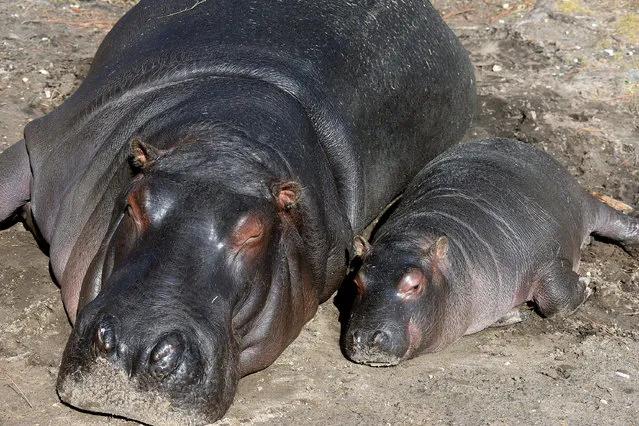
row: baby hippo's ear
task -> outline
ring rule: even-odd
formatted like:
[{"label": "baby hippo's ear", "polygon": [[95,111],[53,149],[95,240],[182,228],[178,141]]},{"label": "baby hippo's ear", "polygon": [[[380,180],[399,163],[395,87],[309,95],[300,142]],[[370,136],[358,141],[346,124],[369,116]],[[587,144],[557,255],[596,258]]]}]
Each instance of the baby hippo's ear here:
[{"label": "baby hippo's ear", "polygon": [[370,243],[362,236],[359,235],[354,238],[354,246],[355,256],[362,258],[366,257],[370,251],[371,247]]},{"label": "baby hippo's ear", "polygon": [[444,236],[440,236],[434,243],[430,243],[426,246],[423,246],[423,261],[430,265],[435,265],[439,264],[446,259],[448,254],[449,248],[449,239]]},{"label": "baby hippo's ear", "polygon": [[443,259],[447,256],[449,248],[449,242],[448,237],[442,236],[437,239],[434,245],[430,246],[430,252],[433,260],[438,261]]},{"label": "baby hippo's ear", "polygon": [[132,156],[131,161],[132,166],[137,169],[143,170],[149,166],[154,162],[162,155],[163,151],[152,145],[143,141],[138,136],[132,138],[130,143]]}]

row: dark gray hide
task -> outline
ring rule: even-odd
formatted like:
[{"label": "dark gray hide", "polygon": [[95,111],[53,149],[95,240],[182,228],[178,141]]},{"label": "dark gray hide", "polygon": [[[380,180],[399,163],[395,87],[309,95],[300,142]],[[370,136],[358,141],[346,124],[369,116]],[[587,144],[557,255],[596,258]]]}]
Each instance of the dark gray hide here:
[{"label": "dark gray hide", "polygon": [[474,76],[467,55],[432,6],[426,1],[243,1],[143,0],[119,21],[100,46],[86,81],[60,108],[26,126],[25,139],[0,157],[0,220],[6,225],[21,215],[49,247],[52,272],[62,288],[64,304],[74,327],[61,367],[58,390],[64,400],[81,408],[129,417],[149,423],[213,421],[223,415],[232,400],[239,377],[270,365],[344,278],[353,234],[360,231],[410,180],[425,163],[458,141],[467,129],[475,103]]}]

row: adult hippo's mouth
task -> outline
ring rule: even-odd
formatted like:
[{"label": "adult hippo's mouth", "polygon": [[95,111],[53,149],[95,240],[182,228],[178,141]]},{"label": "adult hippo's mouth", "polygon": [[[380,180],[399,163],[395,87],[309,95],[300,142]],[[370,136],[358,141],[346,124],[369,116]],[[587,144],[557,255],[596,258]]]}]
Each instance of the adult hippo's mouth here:
[{"label": "adult hippo's mouth", "polygon": [[[186,330],[145,334],[142,338],[111,315],[96,315],[96,321],[84,321],[83,316],[94,313],[90,304],[78,320],[77,326],[65,349],[57,383],[58,394],[63,401],[78,408],[121,416],[151,424],[205,424],[221,417],[231,404],[238,379],[236,350],[223,347],[213,349],[209,343],[214,336],[206,336],[204,330]],[[136,336],[138,339],[124,339],[125,335]],[[176,318],[171,324],[185,321]],[[220,370],[216,366],[227,366]],[[201,353],[209,353],[207,358]]]}]

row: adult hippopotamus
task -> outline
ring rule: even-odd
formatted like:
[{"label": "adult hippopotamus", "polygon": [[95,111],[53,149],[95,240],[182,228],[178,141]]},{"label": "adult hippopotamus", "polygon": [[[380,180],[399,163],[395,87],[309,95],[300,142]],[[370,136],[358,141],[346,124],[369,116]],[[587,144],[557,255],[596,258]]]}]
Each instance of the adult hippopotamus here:
[{"label": "adult hippopotamus", "polygon": [[634,255],[639,255],[639,221],[613,209],[583,190],[567,170],[545,153],[517,141],[493,138],[460,145],[442,154],[422,170],[411,183],[387,221],[376,232],[372,244],[360,239],[357,246],[364,262],[356,277],[357,297],[341,338],[345,354],[355,362],[373,365],[393,365],[420,353],[440,350],[464,335],[479,331],[497,322],[506,323],[520,318],[519,305],[530,300],[543,316],[573,312],[590,294],[590,290],[577,274],[581,246],[594,234],[617,242]]},{"label": "adult hippopotamus", "polygon": [[0,220],[7,226],[21,218],[49,248],[51,269],[62,290],[63,301],[74,328],[63,356],[57,388],[63,401],[83,409],[114,414],[148,423],[205,423],[220,418],[231,404],[239,378],[271,364],[339,285],[346,274],[354,233],[359,232],[410,180],[423,165],[463,137],[475,105],[474,77],[467,54],[431,5],[422,0],[344,2],[324,0],[276,2],[224,0],[143,0],[119,21],[100,46],[86,80],[72,97],[50,114],[28,124],[22,140],[0,155]]}]

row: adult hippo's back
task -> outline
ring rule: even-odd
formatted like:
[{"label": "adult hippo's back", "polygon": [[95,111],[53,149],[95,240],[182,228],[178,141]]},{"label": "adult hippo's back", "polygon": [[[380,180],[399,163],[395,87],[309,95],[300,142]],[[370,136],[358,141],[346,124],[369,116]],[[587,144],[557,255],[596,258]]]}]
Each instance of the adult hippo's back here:
[{"label": "adult hippo's back", "polygon": [[150,423],[202,423],[220,418],[231,403],[239,377],[270,365],[338,286],[345,275],[353,233],[358,232],[391,200],[426,162],[459,140],[469,123],[474,104],[474,78],[467,55],[432,6],[426,1],[294,1],[282,2],[206,0],[162,1],[140,1],[111,31],[99,49],[86,82],[59,109],[27,126],[24,139],[0,155],[0,219],[6,226],[21,216],[49,247],[52,271],[62,288],[63,301],[74,327],[62,361],[57,387],[63,400],[80,408],[119,415]]}]

